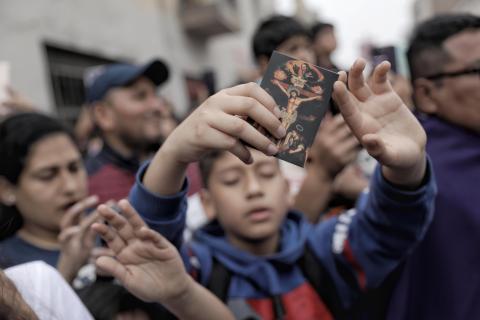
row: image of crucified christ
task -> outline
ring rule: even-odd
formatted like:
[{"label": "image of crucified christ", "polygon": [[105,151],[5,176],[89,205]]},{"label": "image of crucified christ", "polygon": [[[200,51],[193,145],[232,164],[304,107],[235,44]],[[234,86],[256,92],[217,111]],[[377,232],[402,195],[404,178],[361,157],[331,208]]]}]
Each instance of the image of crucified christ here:
[{"label": "image of crucified christ", "polygon": [[299,97],[299,92],[297,89],[293,88],[286,90],[281,84],[278,80],[273,80],[272,82],[279,87],[282,92],[288,97],[288,102],[286,108],[281,110],[282,114],[281,116],[282,124],[286,130],[297,120],[297,110],[301,104],[308,101],[320,100],[323,98],[318,95],[313,97],[303,98]]}]

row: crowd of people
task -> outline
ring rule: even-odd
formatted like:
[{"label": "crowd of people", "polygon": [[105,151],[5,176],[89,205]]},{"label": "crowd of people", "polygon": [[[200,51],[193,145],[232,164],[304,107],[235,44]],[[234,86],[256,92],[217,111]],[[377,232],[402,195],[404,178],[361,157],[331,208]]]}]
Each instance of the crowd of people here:
[{"label": "crowd of people", "polygon": [[389,61],[376,64],[367,76],[367,60],[358,58],[346,72],[331,59],[336,46],[334,25],[318,22],[309,29],[294,18],[276,15],[259,23],[251,42],[259,74],[264,74],[274,50],[339,73],[330,107],[309,150],[305,169],[294,171],[275,157],[280,147],[246,120],[251,119],[278,140],[287,134],[282,115],[274,99],[255,82],[238,84],[211,95],[180,122],[167,98],[158,95],[158,89],[169,79],[169,67],[160,59],[141,64],[110,64],[91,70],[86,84],[86,101],[76,127],[70,128],[53,117],[35,111],[34,104],[10,88],[10,98],[1,105],[0,140],[0,319],[392,319],[475,319],[480,317],[480,255],[474,244],[479,243],[480,213],[476,200],[480,195],[480,17],[468,14],[450,14],[430,18],[412,31],[407,56],[411,80],[391,70]]}]

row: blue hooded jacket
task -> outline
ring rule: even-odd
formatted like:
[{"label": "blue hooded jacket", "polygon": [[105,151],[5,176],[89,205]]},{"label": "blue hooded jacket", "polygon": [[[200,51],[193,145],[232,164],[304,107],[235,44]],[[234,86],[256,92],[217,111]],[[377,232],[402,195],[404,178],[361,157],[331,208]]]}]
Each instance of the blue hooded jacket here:
[{"label": "blue hooded jacket", "polygon": [[215,260],[231,273],[227,301],[230,306],[238,305],[239,300],[260,319],[275,319],[273,297],[279,297],[285,313],[284,319],[334,319],[328,306],[307,281],[298,263],[308,247],[318,262],[318,267],[324,270],[334,285],[334,290],[345,310],[349,309],[364,291],[378,286],[423,237],[432,218],[434,198],[436,190],[433,174],[429,166],[423,185],[414,191],[400,190],[385,181],[378,167],[375,173],[369,191],[360,198],[355,208],[337,217],[316,225],[309,224],[299,212],[289,211],[280,229],[281,236],[278,253],[267,256],[256,256],[235,247],[228,242],[220,225],[215,221],[196,232],[192,243],[182,244],[182,231],[185,225],[187,181],[178,194],[166,197],[152,194],[141,183],[146,166],[139,171],[137,181],[130,194],[130,201],[151,228],[158,231],[175,244],[182,254],[187,269],[202,285],[208,285]]}]

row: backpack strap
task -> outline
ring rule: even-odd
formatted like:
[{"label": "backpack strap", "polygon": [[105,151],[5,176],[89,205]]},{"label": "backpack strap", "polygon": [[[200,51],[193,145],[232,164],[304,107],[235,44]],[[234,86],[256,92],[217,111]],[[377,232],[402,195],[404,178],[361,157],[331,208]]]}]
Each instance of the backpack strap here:
[{"label": "backpack strap", "polygon": [[221,301],[226,302],[228,297],[228,291],[232,275],[230,271],[221,263],[213,255],[212,262],[212,268],[208,282],[206,288],[221,300]]},{"label": "backpack strap", "polygon": [[[297,263],[306,279],[314,289],[329,309],[335,319],[339,320],[348,319],[359,319],[367,309],[371,320],[376,320],[385,319],[386,310],[393,286],[392,284],[398,279],[398,270],[390,275],[382,286],[362,294],[359,298],[349,310],[345,309],[338,293],[334,282],[323,265],[314,254],[307,244],[304,253],[299,259]],[[228,292],[231,280],[232,274],[227,268],[214,257],[212,259],[212,268],[206,288],[210,291],[222,301],[226,303],[228,299]],[[348,269],[347,267],[337,262],[337,268],[344,279],[353,287],[358,287],[355,277]]]},{"label": "backpack strap", "polygon": [[[306,245],[304,253],[297,262],[297,264],[301,269],[305,277],[325,303],[336,319],[344,319],[344,316],[342,316],[345,312],[340,299],[338,295],[333,281],[323,266],[314,255],[308,245]],[[222,301],[227,303],[228,291],[232,275],[228,269],[214,257],[212,259],[212,268],[206,288],[210,291]]]},{"label": "backpack strap", "polygon": [[[225,303],[228,303],[229,308],[235,315],[237,319],[249,319],[256,320],[260,318],[252,308],[247,303],[245,299],[240,299],[228,301],[228,291],[232,275],[230,271],[213,256],[212,265],[212,269],[210,278],[206,287],[221,300]],[[285,309],[280,296],[271,296],[275,317],[275,319],[283,319],[285,315]]]},{"label": "backpack strap", "polygon": [[307,244],[303,255],[300,258],[297,263],[306,279],[314,289],[329,309],[335,319],[345,319],[345,312],[340,298],[338,294],[333,280],[329,275],[322,263],[316,257],[310,248],[308,244]]},{"label": "backpack strap", "polygon": [[[302,271],[305,277],[328,307],[335,319],[363,319],[368,315],[368,320],[385,320],[389,301],[391,297],[394,286],[399,277],[401,266],[400,266],[390,274],[378,288],[370,289],[360,295],[351,308],[347,310],[344,307],[336,289],[335,284],[323,265],[306,244],[304,255],[298,260],[298,264]],[[343,279],[353,288],[359,288],[355,277],[348,269],[345,265],[336,262],[336,266]]]}]

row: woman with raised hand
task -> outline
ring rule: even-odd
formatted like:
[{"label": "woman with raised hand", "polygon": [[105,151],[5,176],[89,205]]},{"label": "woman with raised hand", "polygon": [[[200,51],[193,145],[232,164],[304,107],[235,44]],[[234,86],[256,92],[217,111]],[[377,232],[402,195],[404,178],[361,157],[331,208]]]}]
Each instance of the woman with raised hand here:
[{"label": "woman with raised hand", "polygon": [[88,231],[88,226],[95,221],[96,213],[87,216],[87,211],[97,204],[97,197],[88,197],[87,178],[81,156],[70,132],[57,120],[38,113],[24,113],[14,115],[4,120],[0,125],[0,207],[2,226],[2,242],[0,242],[1,257],[0,266],[4,268],[31,261],[40,260],[58,269],[69,283],[72,280],[79,268],[85,264],[94,245],[94,234]]}]

